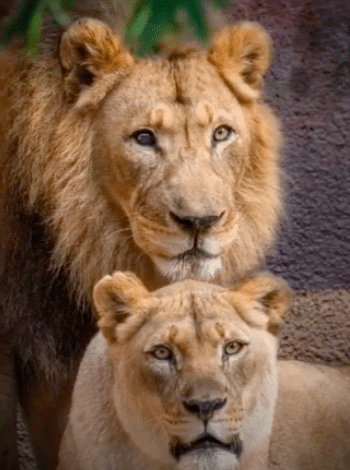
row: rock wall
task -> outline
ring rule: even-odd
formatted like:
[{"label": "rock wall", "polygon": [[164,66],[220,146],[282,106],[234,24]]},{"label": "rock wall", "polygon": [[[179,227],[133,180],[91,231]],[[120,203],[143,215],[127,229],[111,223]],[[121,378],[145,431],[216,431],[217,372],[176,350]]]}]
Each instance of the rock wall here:
[{"label": "rock wall", "polygon": [[332,0],[327,2],[299,0],[284,1],[276,0],[259,1],[255,0],[233,1],[227,15],[234,20],[239,19],[256,20],[268,29],[274,41],[275,51],[273,66],[267,78],[266,95],[283,122],[285,138],[284,180],[286,191],[286,217],[283,223],[280,239],[267,264],[268,268],[287,279],[295,289],[324,289],[350,286],[350,57],[350,3],[346,0]]}]

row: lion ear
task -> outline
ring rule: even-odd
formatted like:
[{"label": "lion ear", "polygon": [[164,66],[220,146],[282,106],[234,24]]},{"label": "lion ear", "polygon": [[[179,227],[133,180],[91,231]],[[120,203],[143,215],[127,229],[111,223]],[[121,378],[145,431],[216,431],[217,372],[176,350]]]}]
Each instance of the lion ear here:
[{"label": "lion ear", "polygon": [[144,308],[151,296],[149,292],[139,279],[132,272],[115,272],[112,276],[108,275],[104,277],[94,286],[93,293],[93,301],[99,318],[98,325],[101,331],[108,340],[112,343],[116,341],[116,329],[117,325],[125,321],[127,317],[139,312]]},{"label": "lion ear", "polygon": [[236,290],[237,291],[244,294],[252,300],[259,302],[263,307],[264,311],[268,316],[268,331],[275,335],[278,334],[283,323],[283,318],[288,311],[291,304],[292,296],[292,291],[285,281],[267,272],[262,272],[243,281]]},{"label": "lion ear", "polygon": [[124,70],[132,65],[134,61],[133,57],[125,48],[109,26],[99,20],[84,18],[75,22],[62,36],[59,48],[59,55],[63,71],[65,90],[69,100],[74,103],[80,108],[86,105],[95,105],[100,102]]},{"label": "lion ear", "polygon": [[214,37],[212,43],[213,45],[209,53],[208,60],[217,67],[225,80],[244,97],[251,99],[259,97],[263,81],[263,78],[270,65],[272,56],[272,41],[270,36],[262,26],[254,22],[243,21],[224,28]]}]

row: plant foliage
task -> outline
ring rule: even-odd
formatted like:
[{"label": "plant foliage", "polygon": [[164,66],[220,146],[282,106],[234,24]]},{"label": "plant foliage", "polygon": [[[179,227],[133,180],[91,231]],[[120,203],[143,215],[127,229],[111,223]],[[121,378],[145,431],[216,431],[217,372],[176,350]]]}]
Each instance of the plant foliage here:
[{"label": "plant foliage", "polygon": [[[205,0],[137,0],[135,4],[128,23],[126,34],[126,42],[141,56],[151,54],[156,48],[164,34],[176,34],[188,26],[183,19],[184,15],[194,29],[196,37],[201,41],[206,41],[208,36],[208,27],[204,4]],[[42,33],[43,15],[48,12],[57,23],[66,28],[71,22],[71,12],[73,8],[73,0],[25,0],[20,11],[15,15],[1,38],[1,43],[6,45],[15,37],[24,39],[30,52],[35,51]],[[227,5],[229,0],[211,0],[217,8],[223,8]],[[179,12],[186,13],[179,18]]]}]

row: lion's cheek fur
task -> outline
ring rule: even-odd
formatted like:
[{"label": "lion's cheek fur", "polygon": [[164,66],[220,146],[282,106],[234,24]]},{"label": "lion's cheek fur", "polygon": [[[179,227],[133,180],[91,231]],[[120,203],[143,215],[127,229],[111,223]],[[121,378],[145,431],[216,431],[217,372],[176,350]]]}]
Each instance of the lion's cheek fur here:
[{"label": "lion's cheek fur", "polygon": [[168,431],[164,423],[164,418],[165,410],[162,396],[165,391],[166,384],[164,378],[157,381],[156,377],[136,363],[130,363],[129,360],[127,365],[120,364],[114,368],[114,372],[115,382],[113,394],[113,402],[119,419],[124,429],[134,444],[148,456],[165,464],[174,464],[174,460],[170,453],[170,445]]},{"label": "lion's cheek fur", "polygon": [[[277,364],[275,359],[277,352],[277,339],[267,332],[261,331],[255,336],[261,336],[256,343],[256,352],[252,361],[247,360],[243,372],[243,376],[251,377],[249,386],[245,385],[242,397],[243,407],[246,413],[245,425],[242,430],[242,439],[249,447],[253,448],[261,442],[265,438],[270,435],[272,430],[273,418],[278,389],[278,377]],[[264,337],[269,338],[269,341],[258,341]]]},{"label": "lion's cheek fur", "polygon": [[92,173],[96,182],[109,202],[111,203],[112,207],[121,206],[124,211],[128,207],[132,194],[136,189],[137,184],[140,178],[140,168],[138,168],[129,160],[125,156],[125,151],[121,141],[117,148],[112,149],[104,137],[96,132],[93,140],[92,149]]}]

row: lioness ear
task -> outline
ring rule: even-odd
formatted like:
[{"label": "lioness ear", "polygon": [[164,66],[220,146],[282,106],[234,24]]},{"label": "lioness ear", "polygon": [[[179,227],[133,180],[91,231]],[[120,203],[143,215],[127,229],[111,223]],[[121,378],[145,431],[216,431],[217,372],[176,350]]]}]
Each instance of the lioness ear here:
[{"label": "lioness ear", "polygon": [[286,314],[290,306],[292,297],[292,291],[286,282],[280,278],[276,277],[271,274],[266,272],[262,272],[242,282],[242,283],[236,290],[239,292],[244,294],[253,300],[257,301],[263,306],[265,311],[268,316],[268,330],[273,334],[278,334],[283,322],[283,318]]},{"label": "lioness ear", "polygon": [[257,23],[244,21],[225,28],[218,33],[213,39],[213,46],[209,53],[208,60],[217,67],[225,80],[241,95],[249,99],[257,98],[260,94],[264,76],[271,62],[272,52],[272,41],[269,35],[263,27]]},{"label": "lioness ear", "polygon": [[75,22],[62,36],[59,48],[59,54],[63,71],[65,90],[69,100],[76,103],[76,106],[80,108],[86,105],[96,105],[113,85],[123,70],[132,65],[134,61],[132,55],[127,51],[108,25],[96,19],[83,18]]},{"label": "lioness ear", "polygon": [[116,326],[125,320],[128,316],[138,312],[143,307],[151,296],[149,292],[139,279],[132,272],[116,272],[111,276],[108,275],[104,277],[94,286],[93,293],[93,301],[99,317],[98,326],[106,338],[112,343],[116,341]]}]

